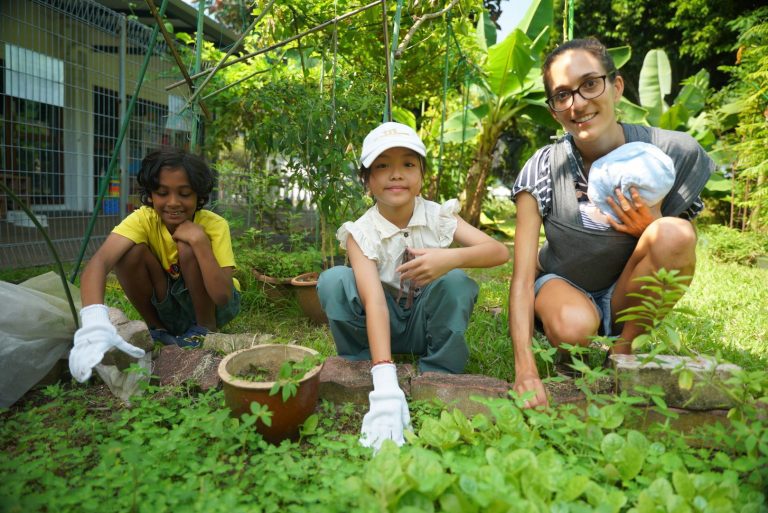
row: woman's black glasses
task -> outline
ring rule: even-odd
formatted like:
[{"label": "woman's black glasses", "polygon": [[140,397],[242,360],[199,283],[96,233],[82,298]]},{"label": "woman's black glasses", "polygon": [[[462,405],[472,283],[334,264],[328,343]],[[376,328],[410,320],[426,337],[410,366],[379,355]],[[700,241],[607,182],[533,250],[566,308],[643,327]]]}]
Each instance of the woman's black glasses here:
[{"label": "woman's black glasses", "polygon": [[568,109],[572,106],[574,99],[574,95],[578,93],[583,98],[587,100],[596,98],[605,92],[607,74],[602,76],[590,77],[579,85],[576,89],[570,90],[562,90],[547,98],[547,103],[552,110],[556,112],[564,111]]}]

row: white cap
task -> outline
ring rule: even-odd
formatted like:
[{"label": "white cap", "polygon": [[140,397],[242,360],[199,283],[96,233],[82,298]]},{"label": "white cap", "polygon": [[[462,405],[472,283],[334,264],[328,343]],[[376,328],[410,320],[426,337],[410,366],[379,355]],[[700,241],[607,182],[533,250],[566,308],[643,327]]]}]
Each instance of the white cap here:
[{"label": "white cap", "polygon": [[362,148],[361,159],[361,164],[367,168],[371,166],[373,162],[380,154],[389,149],[397,147],[403,147],[414,151],[420,155],[426,158],[426,147],[420,138],[414,130],[408,126],[397,122],[387,122],[380,125],[373,130],[365,137]]}]

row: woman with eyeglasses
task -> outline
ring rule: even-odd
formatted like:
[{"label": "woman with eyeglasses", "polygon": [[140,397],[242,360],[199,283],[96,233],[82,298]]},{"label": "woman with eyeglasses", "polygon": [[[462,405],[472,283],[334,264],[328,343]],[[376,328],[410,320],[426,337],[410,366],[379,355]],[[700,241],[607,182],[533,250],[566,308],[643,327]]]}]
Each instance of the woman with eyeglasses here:
[{"label": "woman with eyeglasses", "polygon": [[[532,347],[534,325],[540,328],[555,348],[565,344],[587,346],[592,335],[616,336],[613,353],[630,353],[633,339],[644,331],[635,321],[616,325],[616,313],[641,302],[628,294],[641,292],[638,277],[651,275],[661,268],[679,271],[681,275],[694,275],[696,234],[690,220],[704,208],[699,195],[715,166],[698,143],[689,134],[618,122],[616,109],[625,85],[604,45],[595,39],[578,39],[564,43],[549,54],[542,69],[549,110],[567,133],[559,140],[538,150],[523,167],[512,189],[517,208],[513,275],[510,288],[509,323],[514,352],[516,374],[514,388],[520,394],[535,393],[525,404],[529,407],[545,405],[549,402],[536,367]],[[596,207],[587,194],[592,165],[602,158],[611,159],[610,153],[630,142],[652,143],[672,159],[674,166],[674,184],[662,201],[649,207],[635,187],[614,190],[614,197],[604,198],[613,211],[598,223],[590,213]],[[543,223],[546,241],[539,250],[539,233]]]}]

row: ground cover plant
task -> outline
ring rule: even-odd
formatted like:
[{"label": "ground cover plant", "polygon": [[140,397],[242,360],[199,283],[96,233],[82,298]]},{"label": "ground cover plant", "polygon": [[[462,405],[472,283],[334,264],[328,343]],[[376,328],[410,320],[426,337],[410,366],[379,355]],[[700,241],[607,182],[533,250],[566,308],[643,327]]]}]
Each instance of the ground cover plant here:
[{"label": "ground cover plant", "polygon": [[[768,391],[765,305],[768,301],[767,270],[718,261],[702,245],[695,278],[681,304],[696,315],[671,315],[686,350],[719,355],[747,369],[726,383],[737,404],[727,421],[684,434],[670,428],[676,413],[667,408],[659,390],[648,389],[646,399],[652,406],[638,407],[643,398],[593,394],[589,384],[610,371],[585,366],[577,383],[588,396],[583,405],[553,405],[549,412],[522,410],[518,398],[485,400],[490,413],[469,418],[431,403],[412,403],[413,433],[401,450],[388,444],[375,456],[356,442],[363,411],[351,405],[322,404],[303,428],[301,439],[275,447],[264,442],[252,427],[264,412],[255,412],[238,420],[230,417],[221,391],[198,392],[192,382],[173,389],[151,386],[127,408],[97,383],[83,386],[64,382],[33,392],[9,410],[0,411],[0,510],[9,511],[280,511],[767,511],[765,491],[768,484],[768,428],[765,413]],[[496,269],[472,271],[482,288],[468,334],[471,351],[469,371],[513,380],[512,352],[506,329],[509,264]],[[310,327],[291,300],[280,304],[259,301],[260,290],[242,279],[247,308],[225,331],[273,333],[278,342],[296,342],[333,355],[333,344],[326,327]],[[552,372],[552,350],[539,338],[537,358],[542,372]],[[119,286],[110,287],[107,302],[113,305],[120,297]]]},{"label": "ground cover plant", "polygon": [[[595,398],[584,410],[568,404],[547,412],[521,410],[519,401],[499,399],[485,401],[493,416],[479,415],[468,419],[458,411],[441,411],[431,404],[413,404],[414,432],[401,450],[388,442],[375,457],[356,442],[361,414],[349,405],[337,407],[325,402],[304,429],[300,442],[285,442],[276,447],[265,443],[252,427],[259,415],[245,415],[240,421],[229,416],[220,390],[197,394],[191,389],[163,390],[151,387],[128,408],[118,406],[110,396],[94,393],[98,386],[52,385],[15,410],[3,413],[0,446],[5,456],[0,463],[0,503],[5,511],[168,511],[444,511],[720,511],[757,512],[766,510],[764,488],[767,482],[768,432],[754,409],[745,402],[741,418],[727,427],[718,424],[697,434],[695,445],[663,423],[640,427],[642,410],[632,406],[634,399],[622,396],[613,401]],[[754,381],[764,395],[768,383]]]}]

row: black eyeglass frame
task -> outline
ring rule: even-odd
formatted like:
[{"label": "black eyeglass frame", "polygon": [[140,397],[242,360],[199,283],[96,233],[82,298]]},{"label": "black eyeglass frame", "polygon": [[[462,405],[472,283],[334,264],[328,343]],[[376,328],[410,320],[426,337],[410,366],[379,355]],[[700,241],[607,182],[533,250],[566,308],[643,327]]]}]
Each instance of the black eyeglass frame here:
[{"label": "black eyeglass frame", "polygon": [[[612,76],[616,73],[612,72],[612,73],[596,76],[586,78],[577,88],[570,90],[561,90],[547,98],[546,102],[550,109],[555,112],[562,112],[571,108],[576,94],[578,94],[585,100],[591,100],[600,97],[605,91],[607,87],[606,82],[609,76]],[[584,84],[590,80],[594,80],[597,79],[601,79],[603,83],[603,87],[600,93],[594,96],[588,98],[580,91]],[[553,106],[554,98],[558,95],[565,92],[570,93],[570,102],[567,107],[558,109]]]}]

